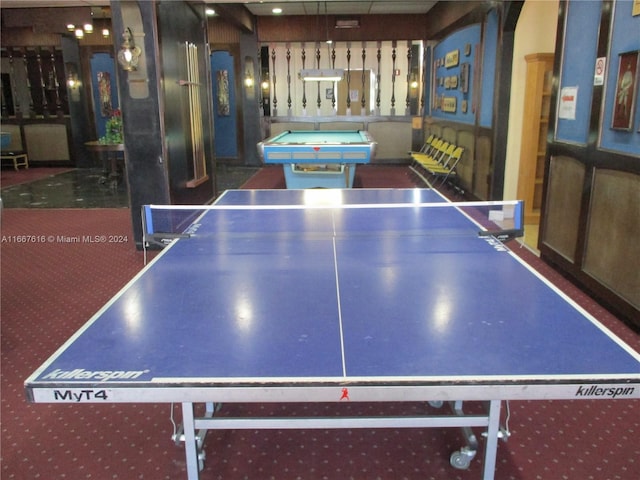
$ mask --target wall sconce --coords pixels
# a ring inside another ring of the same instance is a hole
[[[254,86],[254,80],[251,74],[251,72],[246,72],[245,76],[244,81],[245,86],[249,88]]]
[[[333,82],[342,80],[344,76],[344,70],[340,69],[301,69],[298,77],[304,81],[328,81]]]
[[[416,74],[414,72],[411,76],[410,87],[413,89],[417,89],[419,85],[418,79]]]
[[[252,99],[255,95],[255,89],[254,66],[254,59],[249,56],[245,56],[244,61],[244,79],[243,81],[245,89],[245,94],[247,99]]]
[[[82,86],[82,83],[80,78],[78,72],[77,64],[70,62],[66,62],[65,65],[66,79],[67,91],[69,96],[69,100],[73,102],[80,102],[80,90]]]
[[[67,76],[67,86],[71,89],[78,88],[79,86],[79,82],[77,73],[72,73],[70,72]]]
[[[117,58],[123,69],[127,71],[135,71],[138,65],[141,49],[135,45],[131,29],[127,27],[123,33],[123,42],[117,56]]]

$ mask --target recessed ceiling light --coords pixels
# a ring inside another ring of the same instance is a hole
[[[272,13],[277,15],[282,13],[282,8],[278,7],[276,7],[272,9]]]
[[[215,14],[215,10],[211,8],[207,8],[205,11],[206,15],[209,16],[214,16]]]

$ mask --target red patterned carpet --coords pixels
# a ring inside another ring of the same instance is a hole
[[[105,244],[80,244],[63,242],[61,238],[82,235],[132,235],[128,209],[79,209],[43,210],[5,209],[2,213],[1,276],[1,370],[1,476],[2,480],[61,479],[121,480],[138,479],[186,479],[183,448],[172,443],[171,406],[154,404],[68,405],[28,404],[25,399],[22,381],[142,268],[142,254],[136,251],[132,242]],[[401,429],[355,430],[265,430],[211,431],[206,440],[207,461],[201,479],[380,479],[463,480],[480,478],[480,453],[468,471],[453,470],[448,463],[449,454],[464,444],[456,429]],[[497,480],[607,480],[640,478],[640,419],[637,401],[559,401],[511,402],[511,438],[498,448]],[[640,337],[526,250],[513,243],[513,247],[628,343],[640,351]],[[259,405],[223,407],[224,414],[250,410],[266,417],[284,412],[299,415],[331,415],[336,405]],[[407,405],[343,405],[352,415],[429,411],[429,405],[412,403]],[[411,183],[405,168],[389,167],[374,181],[382,183],[395,173]],[[179,407],[174,406],[174,415],[179,418]],[[375,177],[376,170],[362,172]],[[18,240],[32,237],[34,243]]]

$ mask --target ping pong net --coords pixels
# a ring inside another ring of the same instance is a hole
[[[524,231],[523,201],[447,202],[424,203],[346,204],[336,201],[332,202],[323,197],[323,201],[292,205],[144,205],[142,209],[144,248],[161,248],[177,240],[197,237],[223,235],[227,238],[232,235],[253,236],[280,235],[438,235],[475,235],[493,237],[502,242],[523,235]]]

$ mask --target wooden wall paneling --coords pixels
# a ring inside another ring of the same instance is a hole
[[[210,17],[208,21],[208,41],[213,46],[220,44],[221,45],[236,44],[240,42],[240,33],[237,28],[225,21],[219,17]]]
[[[360,17],[360,27],[356,29],[334,29],[336,16],[332,15],[318,17],[317,15],[299,16],[293,16],[261,16],[256,18],[258,41],[266,43],[271,42],[306,42],[325,41],[327,36],[327,23],[329,27],[331,39],[335,42],[342,42],[351,41],[356,42],[382,40],[409,40],[426,38],[427,15],[364,15]]]
[[[457,170],[458,182],[464,190],[470,190],[473,179],[473,161],[476,156],[475,147],[476,144],[474,131],[470,130],[463,130],[458,133],[458,138],[456,144],[464,148],[464,152],[456,168]]]
[[[444,125],[442,131],[442,138],[446,141],[450,143],[456,143],[457,139],[457,131],[458,131],[456,127],[449,125]]]
[[[33,123],[24,126],[25,141],[30,163],[44,162],[48,163],[55,162],[69,163],[71,159],[70,154],[68,135],[69,131],[65,123]]]
[[[586,236],[586,249],[583,264],[584,271],[609,288],[617,292],[640,310],[640,273],[638,269],[640,256],[640,220],[640,175],[614,170],[596,169],[591,194],[591,205]]]
[[[91,7],[85,6],[75,6],[73,7],[37,8],[15,8],[3,9],[2,14],[2,23],[3,28],[18,28],[23,27],[39,33],[50,33],[59,34],[67,31],[66,27],[67,23],[72,23],[76,25],[81,25],[92,22]]]
[[[640,215],[637,210],[640,172],[640,165],[637,156],[603,149],[601,143],[603,132],[609,133],[610,126],[604,119],[611,106],[605,104],[605,85],[594,85],[590,100],[591,107],[586,145],[549,138],[547,147],[549,164],[545,178],[542,201],[539,248],[542,258],[574,281],[634,329],[640,332],[640,308],[638,300],[638,232],[640,228]],[[596,58],[608,57],[615,37],[631,41],[636,37],[618,32],[612,18],[615,7],[622,2],[602,1],[597,28],[592,27],[591,33],[598,36]],[[568,8],[576,6],[579,1],[560,2],[554,69],[554,78],[559,78],[563,68],[571,68],[572,58],[562,66],[561,60],[568,42],[582,42],[581,36],[590,33],[581,29],[580,36],[570,37],[564,32]],[[555,110],[559,93],[559,82],[554,82],[550,105],[549,131],[556,132]],[[584,82],[592,82],[591,74],[587,73]]]
[[[493,2],[466,0],[468,1],[443,1],[437,2],[427,15],[429,20],[425,27],[425,38],[437,38],[445,36],[467,24],[480,22],[489,8],[495,8]],[[518,4],[522,2],[510,2]]]
[[[410,121],[404,122],[390,121],[392,122],[379,121],[381,122],[369,122],[367,129],[378,143],[378,147],[375,158],[373,163],[377,163],[394,162],[400,159],[407,159],[407,152],[411,150],[412,142],[412,131]]]
[[[6,148],[6,150],[11,151],[21,151],[25,150],[25,146],[23,140],[22,129],[20,124],[16,123],[8,123],[5,121],[2,122],[2,132],[8,133],[12,136],[9,144]]]
[[[217,15],[211,19],[220,23],[225,23],[238,32],[253,33],[255,28],[255,20],[252,14],[242,5],[229,3],[220,2],[215,5],[216,13]]]
[[[575,263],[576,247],[578,240],[583,186],[586,173],[585,165],[577,159],[565,156],[551,157],[548,178],[548,183],[546,195],[547,214],[544,220],[545,224],[540,241],[560,255],[570,263]]]
[[[113,47],[114,40],[120,41],[122,32],[114,32],[112,27],[110,18],[105,19],[94,19],[94,31],[91,33],[85,33],[84,37],[77,40],[78,44],[83,48],[95,47],[105,49],[112,49]],[[102,32],[103,29],[109,29],[109,36],[104,36]],[[75,37],[72,34],[68,34],[67,37]]]
[[[3,48],[8,47],[37,47],[47,45],[60,46],[61,35],[57,33],[50,33],[34,32],[32,28],[27,27],[13,28],[6,28],[3,24],[3,28],[0,31],[0,43]],[[2,14],[4,18],[4,9]]]
[[[474,158],[474,163],[473,182],[471,190],[474,196],[481,200],[488,200],[490,197],[491,173],[492,145],[492,137],[482,134],[477,137],[476,148],[476,154]]]
[[[339,130],[343,131],[356,130],[364,130],[365,126],[364,122],[355,122],[335,121],[337,122],[324,123],[320,123],[318,127],[319,130]]]

